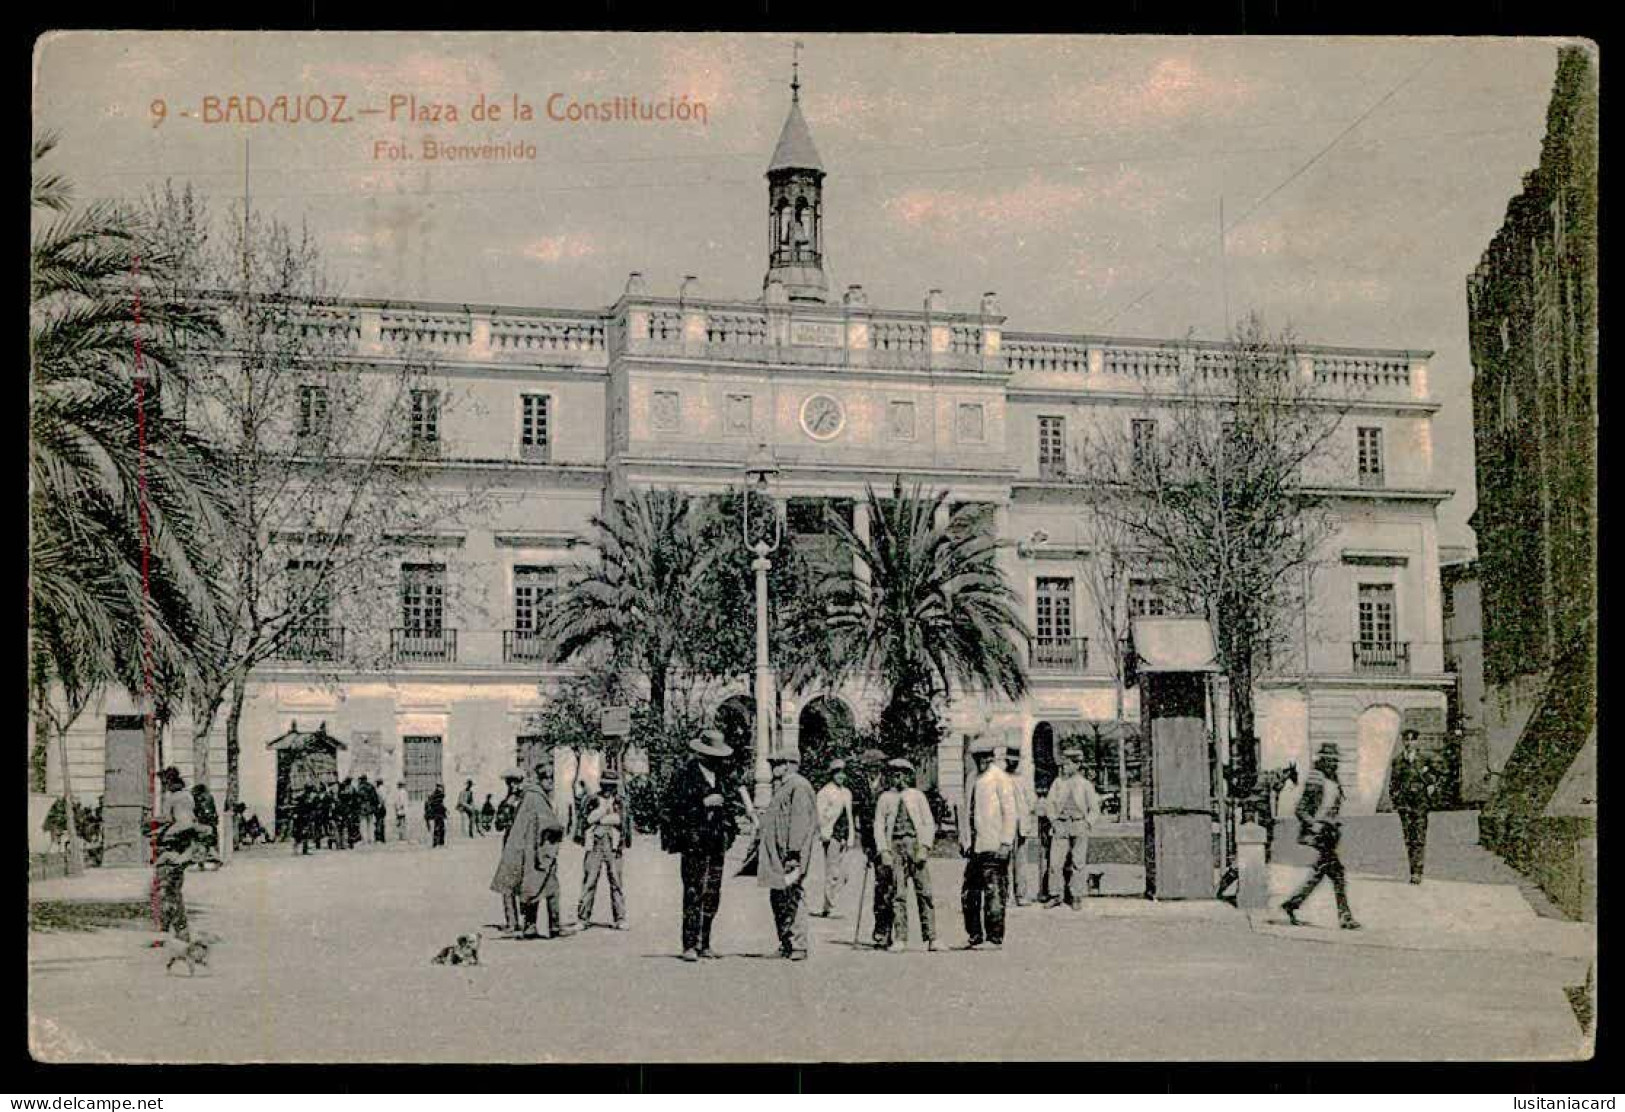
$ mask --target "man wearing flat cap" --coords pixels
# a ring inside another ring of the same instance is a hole
[[[719,730],[706,730],[690,742],[691,757],[674,779],[669,794],[666,821],[666,847],[679,853],[683,891],[682,936],[682,959],[690,962],[718,956],[711,949],[711,929],[719,907],[725,853],[738,834],[738,825],[726,799],[730,791],[722,761],[734,753]]]
[[[876,947],[887,947],[891,940],[893,901],[893,870],[882,862],[879,847],[874,838],[874,823],[878,798],[883,787],[884,766],[888,758],[881,750],[871,748],[863,751],[858,758],[858,769],[852,784],[854,800],[853,809],[857,827],[857,837],[863,850],[867,864],[874,876],[872,893],[873,921],[872,941]],[[859,919],[862,905],[860,897]]]
[[[847,787],[846,762],[838,758],[830,764],[830,781],[819,789],[815,798],[824,866],[824,880],[821,909],[813,913],[822,917],[834,917],[836,903],[846,879],[844,865],[846,851],[853,841],[855,822],[852,791]]]
[[[804,893],[818,831],[817,812],[814,791],[806,778],[799,773],[800,755],[794,746],[785,746],[768,756],[773,778],[773,795],[761,818],[758,885],[768,888],[781,957],[799,961],[808,958],[807,908]]]
[[[1017,811],[1014,788],[1008,775],[995,762],[996,743],[986,737],[975,740],[969,749],[978,771],[969,791],[961,833],[962,851],[967,859],[962,888],[962,909],[970,948],[1001,948],[1005,931],[1003,881],[1016,835]]]
[[[928,799],[915,786],[915,768],[907,759],[897,758],[888,762],[887,771],[890,787],[879,797],[874,834],[883,861],[891,872],[893,897],[892,935],[888,951],[905,952],[908,941],[908,893],[911,883],[915,894],[922,937],[929,952],[936,949],[934,906],[928,866],[930,851],[935,842],[936,830]]]
[[[1078,907],[1078,897],[1086,888],[1082,875],[1087,864],[1090,832],[1101,816],[1101,801],[1094,785],[1080,770],[1080,750],[1067,746],[1060,753],[1060,774],[1050,788],[1045,801],[1051,825],[1051,843],[1048,863],[1048,898],[1044,905],[1051,908],[1061,906],[1065,894],[1073,897],[1072,906]],[[1076,889],[1072,887],[1072,877],[1078,877]]]

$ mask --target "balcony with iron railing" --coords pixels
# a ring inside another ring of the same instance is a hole
[[[1053,674],[1082,674],[1088,669],[1088,637],[1035,637],[1032,642],[1031,669],[1035,672]]]
[[[448,628],[434,630],[401,628],[392,628],[390,640],[391,658],[398,663],[435,662],[455,662],[457,658],[457,630]]]
[[[540,632],[535,630],[510,629],[503,632],[503,662],[508,663],[555,663],[557,655],[554,643]]]
[[[1410,655],[1408,642],[1387,642],[1357,641],[1352,643],[1353,655],[1353,669],[1356,674],[1405,675],[1410,674]]]
[[[321,625],[308,625],[290,629],[279,643],[275,654],[277,659],[292,661],[333,661],[343,658],[345,641],[345,629],[341,627]]]

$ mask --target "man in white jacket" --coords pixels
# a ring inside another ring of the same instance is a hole
[[[912,763],[901,757],[887,762],[889,788],[878,799],[874,835],[883,863],[893,871],[893,904],[892,937],[887,949],[892,952],[906,952],[908,940],[908,889],[911,881],[914,887],[922,936],[928,951],[936,950],[934,907],[928,864],[937,831],[928,800],[914,785],[915,771]]]
[[[835,905],[846,880],[844,863],[846,852],[856,836],[856,822],[854,814],[852,792],[846,785],[845,760],[837,759],[830,764],[830,781],[817,791],[816,804],[825,876],[821,909],[812,914],[822,917],[835,917]]]
[[[962,908],[970,949],[986,945],[993,949],[1001,948],[1005,931],[1005,913],[1002,883],[1016,836],[1017,810],[1014,788],[1009,775],[993,761],[996,747],[991,739],[980,738],[971,745],[970,752],[977,766],[977,776],[970,789],[961,834],[962,851],[967,860],[962,888]]]

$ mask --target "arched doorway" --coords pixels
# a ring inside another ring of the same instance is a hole
[[[1351,797],[1344,813],[1363,815],[1374,813],[1387,781],[1390,760],[1399,734],[1401,719],[1399,711],[1387,704],[1369,707],[1361,713],[1356,721],[1356,742],[1351,779],[1344,780]],[[1343,754],[1346,763],[1350,754]]]
[[[837,757],[849,757],[855,734],[855,726],[850,708],[841,699],[831,696],[819,696],[808,701],[802,708],[798,716],[799,740],[803,771],[815,784],[824,782],[830,762]]]
[[[1059,774],[1054,726],[1046,721],[1041,721],[1034,727],[1031,745],[1034,776],[1034,786],[1039,796],[1043,797]]]

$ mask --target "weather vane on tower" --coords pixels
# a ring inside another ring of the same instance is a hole
[[[793,58],[792,97],[793,101],[799,101],[799,53],[804,48],[804,44],[796,40],[793,44]]]

